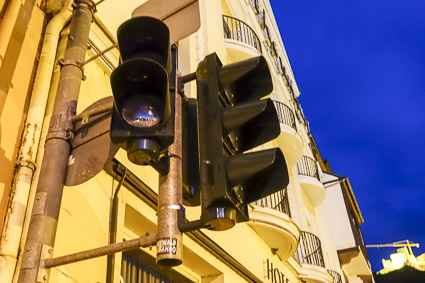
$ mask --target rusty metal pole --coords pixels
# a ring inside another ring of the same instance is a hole
[[[140,236],[140,238],[122,242],[116,243],[101,247],[81,252],[63,256],[57,258],[43,259],[41,262],[41,269],[47,269],[58,266],[77,262],[98,257],[108,255],[114,254],[118,252],[122,252],[136,249],[140,247],[149,247],[154,245],[157,241],[157,233],[156,232],[148,234]],[[111,280],[106,282],[113,282]]]
[[[164,266],[175,266],[182,263],[182,234],[178,227],[178,215],[182,205],[182,98],[177,90],[177,78],[176,74],[177,64],[177,48],[173,47],[172,51],[173,69],[170,83],[171,89],[174,93],[175,101],[175,139],[173,144],[169,147],[170,169],[168,174],[160,175],[158,197],[158,230],[157,253],[157,263]]]
[[[72,17],[69,37],[64,57],[58,89],[45,145],[45,152],[43,160],[27,237],[20,270],[18,282],[24,283],[43,282],[48,280],[48,274],[39,279],[38,272],[41,258],[42,250],[52,251],[55,239],[58,220],[69,156],[71,148],[69,140],[72,136],[73,128],[71,118],[75,113],[83,73],[80,63],[84,61],[86,53],[89,33],[95,6],[91,0],[76,0]]]

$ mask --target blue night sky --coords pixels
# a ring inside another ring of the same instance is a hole
[[[337,174],[349,177],[365,220],[362,228],[366,244],[389,243],[407,239],[420,243],[421,248],[412,248],[416,256],[425,252],[425,126],[425,0],[393,1],[359,0],[355,1],[305,0],[290,1],[270,0],[297,83],[301,91],[300,101],[322,155],[329,160],[333,171]],[[381,258],[389,259],[390,254],[396,252],[395,248],[368,249],[373,271],[382,269]]]

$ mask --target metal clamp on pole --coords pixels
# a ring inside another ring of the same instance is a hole
[[[50,270],[51,269],[42,267],[42,264],[40,264],[39,269],[37,275],[37,282],[46,282],[48,279],[50,274]],[[41,258],[46,259],[51,259],[53,255],[53,247],[47,245],[43,245],[42,248],[41,254]]]
[[[182,233],[197,230],[201,228],[207,228],[206,226],[202,224],[201,220],[186,222],[185,211],[184,207],[182,206],[181,206],[178,212],[178,227],[179,229]]]
[[[79,69],[80,69],[82,76],[82,80],[84,81],[86,80],[86,76],[85,76],[83,67],[79,61],[75,60],[66,60],[63,58],[61,58],[58,62],[61,68],[68,66],[73,66],[78,68]]]
[[[196,73],[192,73],[178,78],[177,85],[178,92],[181,94],[184,94],[184,84],[185,84],[196,79]]]
[[[75,115],[76,111],[76,101],[72,101],[68,103],[67,111],[62,111],[52,114],[51,122],[49,128],[46,139],[46,142],[51,139],[58,139],[69,140],[73,138],[73,134],[74,126],[70,118]]]

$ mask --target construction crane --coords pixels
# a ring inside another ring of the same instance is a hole
[[[388,244],[374,244],[366,245],[367,248],[372,248],[391,247],[407,247],[409,251],[410,255],[414,255],[412,251],[411,247],[414,247],[419,248],[419,243],[414,243],[408,240],[402,240],[404,241],[400,241]]]

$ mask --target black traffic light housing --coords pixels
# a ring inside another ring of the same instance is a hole
[[[260,100],[274,90],[269,69],[265,59],[261,56],[225,66],[224,67],[215,53],[206,57],[198,66],[196,74],[198,105],[200,185],[201,189],[202,210],[201,221],[204,226],[212,230],[224,230],[233,227],[235,223],[249,220],[247,204],[260,199],[285,188],[289,182],[289,176],[285,159],[280,149],[276,148],[248,153],[245,152],[277,137],[280,133],[280,126],[276,110],[272,101],[268,99]]]
[[[112,142],[126,150],[129,160],[139,165],[150,165],[160,172],[165,172],[169,169],[163,161],[168,159],[162,157],[169,145],[173,143],[174,137],[174,95],[169,92],[169,75],[171,71],[170,48],[170,37],[168,28],[164,23],[157,19],[149,17],[136,17],[127,21],[120,26],[117,32],[118,43],[122,62],[111,74],[111,83],[114,99],[114,110],[112,114],[111,129],[110,133]]]
[[[196,206],[200,205],[199,161],[199,155],[198,151],[199,147],[198,140],[198,104],[196,99],[193,98],[183,99],[182,116],[184,126],[182,132],[183,135],[182,140],[182,164],[183,168],[182,172],[183,194],[183,204],[187,206]]]

